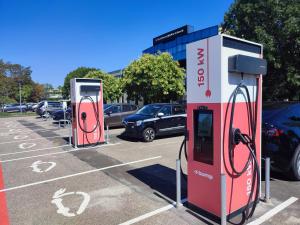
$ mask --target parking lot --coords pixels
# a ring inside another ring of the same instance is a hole
[[[170,224],[174,225],[195,224],[215,224],[215,223],[192,211],[185,205],[177,209],[174,205],[176,198],[176,176],[175,163],[183,136],[172,136],[158,139],[150,143],[145,143],[133,140],[125,140],[120,137],[124,129],[110,129],[110,140],[109,144],[93,147],[75,149],[68,145],[69,128],[60,128],[50,120],[46,121],[33,116],[29,117],[1,118],[0,125],[0,224],[92,224]],[[258,207],[252,224],[293,224],[300,224],[300,200],[300,182],[290,181],[280,174],[271,173],[271,201],[267,203],[261,202]],[[182,199],[186,198],[186,183],[182,182]],[[265,186],[262,182],[262,191]]]

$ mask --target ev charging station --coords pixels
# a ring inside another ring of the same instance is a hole
[[[72,142],[75,147],[81,147],[93,145],[100,144],[104,143],[104,132],[103,99],[103,94],[102,81],[98,79],[75,78],[70,81],[71,94],[72,116]]]
[[[188,171],[188,202],[190,207],[214,218],[221,218],[221,174],[226,176],[226,218],[229,219],[242,212],[246,220],[252,216],[260,196],[261,124],[262,75],[266,75],[267,63],[262,57],[263,51],[263,45],[222,34],[214,36],[188,44],[187,49],[187,134],[186,138],[188,155],[187,163]]]

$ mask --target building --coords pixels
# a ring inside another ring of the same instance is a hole
[[[117,78],[119,78],[123,77],[123,69],[118,69],[120,70],[115,70],[108,73],[109,74]]]
[[[173,59],[179,62],[180,66],[186,69],[186,44],[193,42],[213,36],[217,35],[219,31],[219,27],[217,25],[200,30],[194,31],[194,27],[189,25],[183,26],[163,34],[153,38],[153,46],[150,47],[142,51],[143,54],[155,54],[161,52],[168,52],[172,55]],[[108,73],[120,79],[123,75],[123,69],[119,69],[121,70],[116,70]],[[120,102],[127,102],[127,96],[125,93],[119,101]]]
[[[45,94],[47,99],[58,100],[63,99],[62,93],[62,89],[58,88],[50,88],[48,89],[47,89]]]
[[[186,25],[179,28],[173,30],[166,33],[153,38],[153,46],[148,48],[143,51],[143,54],[147,53],[150,54],[155,54],[159,52],[169,52],[173,57],[173,59],[179,62],[180,66],[186,68],[186,44],[210,37],[218,34],[218,26],[214,26],[210,27],[200,30],[194,31],[194,26]]]

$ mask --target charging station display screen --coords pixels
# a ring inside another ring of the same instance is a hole
[[[213,165],[213,111],[211,110],[194,110],[194,160],[196,161],[205,163]]]

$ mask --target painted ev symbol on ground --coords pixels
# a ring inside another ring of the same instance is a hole
[[[69,192],[65,193],[66,189],[61,189],[57,191],[56,191],[53,196],[53,201],[52,199],[51,203],[56,205],[57,209],[58,207],[57,213],[67,217],[74,217],[74,216],[82,214],[85,210],[90,201],[90,197],[87,193],[78,191],[79,192]],[[69,195],[79,195],[83,196],[83,200],[80,206],[76,212],[76,214],[71,212],[70,213],[70,208],[64,206],[62,202],[64,196],[68,196]]]
[[[17,135],[13,138],[16,140],[23,139],[25,139],[29,137],[26,135]]]
[[[21,143],[21,145],[20,143],[18,147],[21,149],[28,149],[33,147],[37,145],[34,143]]]
[[[29,167],[31,167],[33,172],[41,173],[50,171],[52,169],[56,166],[56,163],[54,162],[43,162],[40,160],[39,160],[35,162]],[[44,170],[40,169],[39,166],[40,165],[42,164],[51,164]]]

